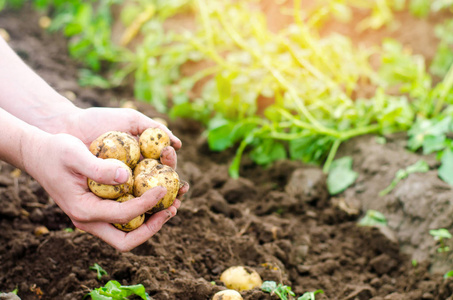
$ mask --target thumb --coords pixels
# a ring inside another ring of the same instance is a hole
[[[129,178],[129,176],[132,176],[132,171],[127,165],[120,161],[115,159],[102,159],[97,157],[93,155],[90,151],[86,150],[80,156],[78,162],[74,164],[74,168],[78,173],[99,183],[113,185],[125,183]]]

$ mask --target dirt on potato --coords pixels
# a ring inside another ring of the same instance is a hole
[[[404,135],[391,136],[385,145],[377,143],[372,136],[359,137],[343,145],[337,156],[351,155],[354,160],[354,170],[360,173],[356,183],[340,196],[329,197],[326,187],[326,179],[320,168],[292,161],[281,161],[266,170],[245,159],[242,165],[241,178],[234,180],[228,177],[227,171],[233,152],[216,153],[209,151],[199,123],[185,120],[169,121],[169,126],[184,144],[178,155],[178,174],[192,185],[176,216],[166,224],[158,234],[129,253],[120,253],[96,237],[76,230],[72,232],[65,230],[74,226],[35,180],[0,161],[0,292],[8,292],[17,288],[20,299],[81,299],[89,290],[102,286],[112,278],[125,285],[142,283],[152,299],[209,299],[224,287],[219,278],[221,273],[230,266],[242,265],[254,268],[264,280],[274,280],[291,286],[296,294],[322,289],[326,293],[317,295],[316,299],[368,300],[451,299],[453,292],[453,280],[443,278],[444,271],[453,269],[450,253],[437,253],[437,244],[428,233],[429,229],[442,228],[452,229],[452,188],[437,178],[435,158],[406,152]],[[80,87],[77,83],[77,64],[69,59],[65,39],[59,35],[42,32],[37,25],[40,16],[25,8],[19,12],[0,12],[0,28],[5,28],[11,36],[10,44],[20,56],[52,86],[64,95],[75,95],[74,102],[80,107],[103,106],[120,106],[125,100],[133,100],[128,89],[104,91]],[[426,159],[433,170],[423,174],[412,174],[384,198],[377,194],[390,183],[398,169],[403,168],[421,158]],[[357,227],[357,222],[368,209],[377,209],[389,218],[389,227]],[[241,293],[246,300],[278,299],[257,289]],[[109,273],[98,282],[95,272],[88,268],[97,262]],[[159,116],[148,104],[135,102],[139,110],[152,117]],[[418,53],[433,53],[434,44],[418,43]],[[34,232],[38,226],[46,226],[51,232],[37,236]],[[406,30],[402,39],[407,40],[410,33],[415,41],[418,31]],[[428,22],[423,25],[427,34],[432,34],[433,26]],[[410,29],[416,27],[410,20],[402,25]]]

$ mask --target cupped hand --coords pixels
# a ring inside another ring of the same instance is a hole
[[[88,189],[87,178],[91,178],[95,181],[106,184],[117,184],[126,182],[128,176],[116,162],[100,159],[91,154],[84,143],[76,137],[66,134],[44,134],[30,138],[25,147],[33,147],[28,156],[24,158],[24,165],[27,172],[37,180],[57,204],[70,218],[76,227],[99,237],[120,251],[128,251],[141,244],[159,231],[164,223],[176,214],[180,204],[180,200],[176,199],[172,206],[167,209],[152,215],[144,224],[135,230],[127,233],[117,229],[110,223],[126,223],[150,209],[165,195],[166,191],[164,187],[157,187],[150,190],[140,197],[121,203],[111,200],[102,199],[96,196]],[[180,190],[180,195],[186,193],[189,185],[185,184]]]
[[[76,113],[71,116],[67,126],[68,133],[77,137],[83,141],[87,145],[88,145],[99,136],[105,132],[115,130],[129,133],[134,136],[139,136],[146,128],[155,127],[160,128],[169,134],[171,145],[175,150],[181,149],[181,142],[167,127],[160,123],[155,121],[143,114],[133,109],[125,108],[103,108],[97,108],[79,109]]]

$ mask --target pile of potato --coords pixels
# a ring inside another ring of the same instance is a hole
[[[129,178],[127,182],[123,184],[113,185],[107,185],[96,182],[88,178],[88,186],[91,191],[99,197],[105,199],[111,199],[121,202],[128,201],[136,197],[140,197],[148,190],[157,186],[164,186],[167,190],[166,195],[150,210],[146,212],[150,214],[166,209],[172,205],[178,193],[180,185],[179,177],[175,170],[168,166],[161,164],[159,160],[163,148],[170,145],[170,139],[167,133],[159,128],[147,128],[140,136],[138,141],[131,135],[127,133],[118,131],[112,131],[105,133],[92,142],[89,149],[95,156],[104,159],[113,159],[119,161],[123,168],[129,171]],[[144,214],[135,218],[126,224],[112,224],[116,227],[124,231],[130,231],[135,229],[144,223],[145,218]]]

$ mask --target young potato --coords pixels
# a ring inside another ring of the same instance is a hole
[[[136,139],[131,135],[127,133],[118,131],[109,131],[111,132],[104,133],[91,143],[89,150],[96,156],[103,159],[112,158],[117,159],[125,163],[132,169],[135,167],[140,158],[140,148],[138,143]]]
[[[150,171],[155,167],[161,163],[159,161],[155,159],[151,159],[145,158],[137,164],[134,170],[134,178],[141,173]]]
[[[145,219],[145,213],[141,215],[136,217],[127,223],[125,224],[114,223],[113,225],[120,230],[128,232],[133,230],[137,228],[143,224]],[[120,202],[124,202],[136,198],[131,194],[126,194],[117,199],[116,201]]]
[[[140,135],[139,142],[140,150],[142,155],[146,158],[159,159],[163,148],[170,145],[170,138],[166,132],[159,128],[148,128]]]
[[[122,167],[128,171],[129,175],[128,181],[126,183],[115,185],[109,185],[98,183],[88,177],[88,186],[90,190],[100,198],[109,199],[116,199],[122,196],[127,193],[131,192],[133,188],[134,180],[131,169],[124,163],[120,161],[115,159]],[[108,159],[111,160],[113,159]]]
[[[262,280],[259,274],[254,270],[248,267],[240,266],[233,266],[224,271],[221,275],[220,279],[225,285],[229,289],[233,289],[238,291],[249,290],[257,287],[261,287],[262,283]]]
[[[159,123],[164,125],[164,126],[168,127],[168,123],[165,119],[157,117],[154,117],[153,120]]]
[[[243,300],[243,298],[240,293],[235,290],[227,289],[229,290],[224,290],[216,293],[213,297],[212,300]]]
[[[164,165],[156,165],[151,171],[138,174],[135,180],[134,185],[134,196],[139,197],[142,195],[148,190],[154,187],[159,186],[165,187],[167,191],[166,195],[150,210],[146,212],[150,214],[166,209],[172,205],[178,193],[179,189],[179,177],[177,173],[171,167]]]

